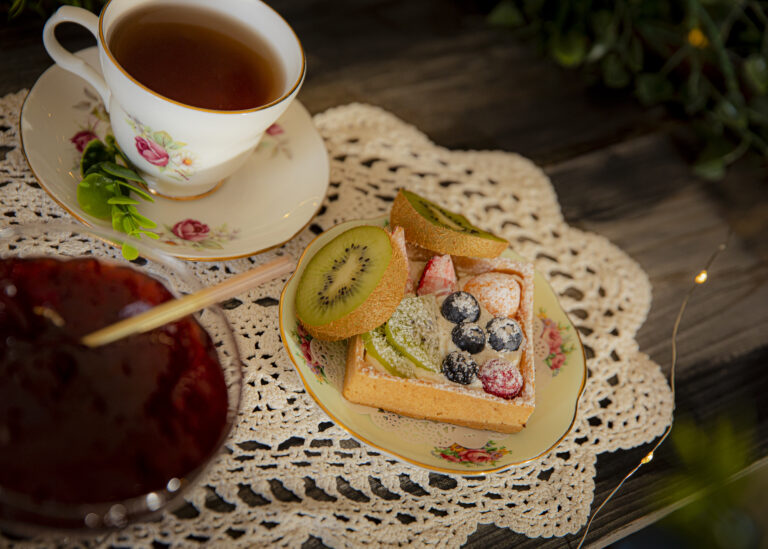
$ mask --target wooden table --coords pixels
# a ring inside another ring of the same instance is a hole
[[[680,145],[678,124],[666,118],[662,109],[644,110],[625,95],[587,88],[576,73],[558,68],[510,33],[488,27],[483,17],[493,2],[443,1],[398,2],[391,0],[323,2],[304,0],[272,2],[298,32],[307,53],[309,70],[300,98],[312,113],[355,101],[378,105],[423,130],[435,143],[451,148],[498,149],[523,153],[545,169],[554,183],[566,219],[570,225],[606,236],[633,257],[649,275],[653,286],[653,308],[638,335],[639,346],[668,372],[671,364],[671,330],[683,296],[694,276],[731,228],[735,236],[710,273],[711,281],[697,291],[680,330],[679,345],[677,413],[703,423],[746,405],[757,420],[751,441],[755,468],[768,460],[768,279],[768,177],[757,159],[741,161],[721,183],[707,183],[692,176],[685,158],[690,152]],[[648,498],[680,464],[670,444],[663,445],[653,462],[632,477],[597,518],[587,539],[594,546],[604,546],[662,517],[674,507],[649,507]],[[31,85],[51,63],[41,44],[42,22],[31,16],[0,28],[0,96]],[[647,452],[649,446],[599,456],[593,509]],[[480,525],[466,545],[473,547],[575,547],[578,537],[533,540],[493,525]],[[84,31],[65,26],[58,32],[72,50],[94,43]],[[307,546],[322,546],[317,538],[309,538]]]

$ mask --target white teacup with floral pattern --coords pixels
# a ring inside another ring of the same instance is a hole
[[[305,77],[306,63],[302,47],[291,27],[270,7],[258,0],[163,0],[163,4],[178,5],[180,10],[197,7],[217,11],[236,18],[264,39],[272,48],[281,64],[284,77],[282,94],[275,101],[251,109],[238,111],[220,111],[189,106],[164,97],[141,84],[127,73],[117,62],[108,47],[110,33],[117,21],[154,0],[111,0],[104,8],[99,17],[81,8],[63,6],[47,21],[43,35],[45,48],[59,66],[82,77],[98,91],[109,114],[113,132],[118,144],[130,160],[141,172],[155,193],[169,198],[190,199],[207,194],[241,166],[255,148],[265,131],[278,119],[298,93]],[[101,74],[81,59],[64,49],[54,36],[54,28],[61,22],[73,22],[83,25],[97,38]]]

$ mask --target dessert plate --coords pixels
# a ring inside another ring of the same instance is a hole
[[[268,129],[256,150],[239,171],[227,178],[219,188],[203,198],[184,201],[156,197],[155,202],[137,205],[141,214],[157,222],[160,240],[150,242],[170,254],[183,259],[208,261],[230,259],[254,254],[284,243],[305,227],[321,206],[329,183],[329,164],[325,146],[307,110],[295,100],[277,123]],[[110,132],[109,119],[95,91],[80,78],[54,65],[44,72],[26,97],[21,114],[21,134],[23,150],[32,171],[40,184],[56,202],[82,223],[91,226],[111,227],[111,222],[92,218],[81,209],[76,198],[76,188],[79,181],[79,151],[94,135],[102,139]],[[77,54],[98,70],[97,47],[83,50]]]
[[[282,340],[308,392],[334,422],[362,442],[404,461],[432,471],[465,475],[482,475],[529,462],[545,454],[559,443],[572,428],[586,379],[586,361],[582,345],[577,332],[559,303],[555,294],[541,273],[536,271],[534,285],[536,392],[536,407],[525,428],[514,435],[478,430],[425,420],[418,420],[348,402],[341,393],[345,367],[346,342],[325,342],[315,339],[304,331],[295,316],[295,296],[298,280],[311,257],[326,243],[340,233],[354,226],[365,224],[387,226],[387,217],[370,220],[359,220],[340,224],[314,239],[301,256],[297,269],[284,288],[280,300],[280,329]],[[521,259],[507,249],[510,257]]]

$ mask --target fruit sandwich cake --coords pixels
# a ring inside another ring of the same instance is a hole
[[[406,416],[507,433],[521,431],[535,407],[535,389],[533,335],[533,265],[500,256],[509,242],[473,226],[467,219],[407,190],[400,190],[392,206],[389,230],[376,226],[358,226],[345,231],[322,247],[310,260],[298,283],[295,314],[307,331],[315,337],[326,340],[348,339],[343,396],[352,402],[395,412]]]

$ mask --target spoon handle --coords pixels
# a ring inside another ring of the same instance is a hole
[[[294,263],[290,258],[283,256],[240,274],[233,276],[225,281],[180,298],[168,301],[138,315],[123,320],[84,336],[80,342],[89,347],[98,347],[137,333],[142,333],[176,320],[208,306],[232,297],[289,272],[294,269]]]

